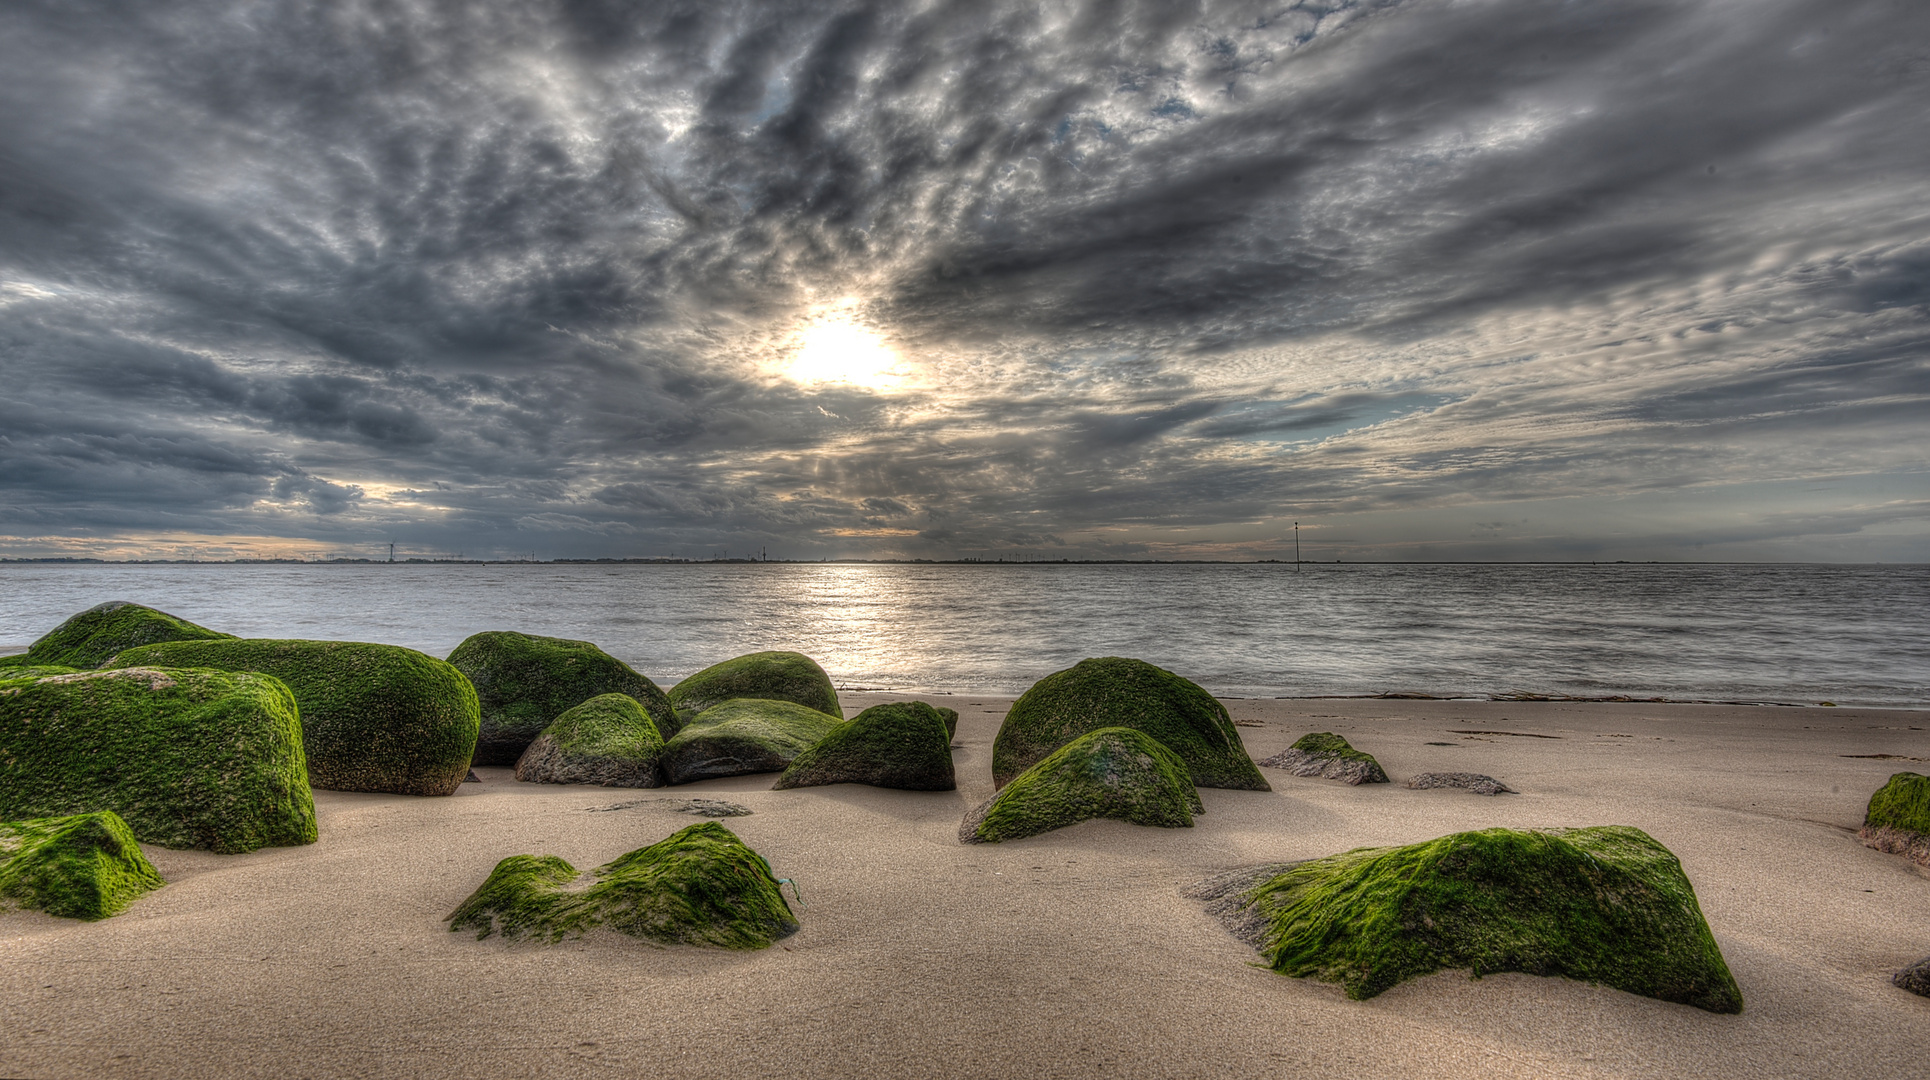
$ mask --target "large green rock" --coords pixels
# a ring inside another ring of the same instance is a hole
[[[993,746],[994,782],[1001,786],[1066,743],[1089,732],[1108,727],[1129,727],[1146,733],[1184,760],[1198,786],[1269,791],[1269,785],[1247,754],[1225,707],[1199,686],[1175,674],[1139,660],[1111,657],[1087,660],[1040,680],[1011,706]]]
[[[1865,822],[1858,835],[1867,846],[1890,853],[1904,855],[1921,866],[1930,867],[1930,777],[1911,772],[1898,772],[1872,796],[1867,808]]]
[[[1205,812],[1185,762],[1155,739],[1133,728],[1113,727],[1091,732],[1071,741],[1013,779],[992,798],[967,815],[958,831],[962,843],[996,842],[1034,835],[1094,818],[1112,818],[1147,826],[1192,827],[1192,815]]]
[[[295,697],[273,677],[220,671],[132,668],[28,680],[0,680],[0,821],[114,810],[141,841],[172,847],[198,847],[220,852],[246,852],[265,846],[306,844],[316,840],[316,827]]]
[[[768,863],[721,824],[706,822],[687,827],[659,843],[629,853],[591,872],[588,887],[570,889],[580,874],[561,857],[519,855],[502,860],[486,881],[448,917],[451,931],[477,930],[478,940],[497,932],[510,939],[528,936],[553,943],[601,927],[653,941],[741,949],[762,949],[799,929]]]
[[[820,711],[842,721],[843,715],[834,686],[822,668],[808,657],[796,652],[771,651],[749,654],[719,663],[694,674],[675,685],[667,695],[680,721],[685,722],[714,706],[733,699],[762,699],[787,701]]]
[[[662,735],[674,734],[679,723],[666,695],[656,684],[590,642],[490,630],[470,636],[447,659],[474,684],[479,702],[481,721],[473,765],[511,765],[550,723],[572,707],[603,694],[620,693],[634,697],[648,713]]]
[[[852,782],[894,789],[928,791],[955,790],[956,784],[948,729],[939,710],[923,702],[913,701],[875,705],[835,728],[821,740],[795,757],[774,785],[774,790]]]
[[[1329,731],[1304,735],[1288,749],[1259,762],[1263,766],[1283,769],[1296,776],[1335,779],[1351,785],[1391,782],[1383,769],[1371,755],[1353,748],[1345,738]]]
[[[707,710],[691,720],[665,744],[663,764],[666,781],[672,784],[785,769],[797,756],[830,734],[841,722],[820,711],[788,701],[764,699],[734,699]]]
[[[309,780],[317,789],[446,796],[457,790],[467,773],[479,726],[477,698],[468,680],[450,664],[405,647],[355,642],[256,639],[162,643],[126,651],[115,658],[112,666],[202,667],[269,674],[286,683],[298,703]]]
[[[628,694],[612,693],[592,698],[562,713],[532,742],[516,763],[515,776],[519,781],[570,784],[593,784],[618,787],[649,788],[663,785],[661,765],[665,742],[641,704]]]
[[[0,676],[11,675],[4,668],[47,665],[79,669],[99,668],[121,651],[143,645],[171,641],[228,639],[235,636],[213,631],[152,608],[125,601],[111,601],[76,614],[33,643],[26,653],[0,658]]]
[[[42,910],[52,915],[93,921],[116,914],[141,895],[166,883],[141,851],[126,822],[110,810],[84,814],[0,823],[0,903],[11,901],[15,906]]]
[[[1359,849],[1310,861],[1251,868],[1208,879],[1188,890],[1283,974],[1338,983],[1356,1000],[1372,997],[1405,980],[1441,970],[1466,969],[1475,977],[1505,971],[1572,978],[1720,1013],[1740,1013],[1743,1001],[1677,858],[1643,831],[1622,825],[1586,828],[1521,831],[1499,828],[1455,834],[1405,847]]]

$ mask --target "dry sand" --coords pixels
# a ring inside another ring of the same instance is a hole
[[[990,746],[1008,698],[930,697],[960,709],[959,792],[910,794],[848,785],[772,793],[769,774],[652,791],[521,784],[499,768],[447,799],[318,792],[319,843],[236,856],[147,849],[170,883],[113,919],[88,925],[21,911],[0,915],[0,1077],[1024,1076],[1895,1077],[1930,1075],[1930,1001],[1890,986],[1890,973],[1930,952],[1930,881],[1903,859],[1863,848],[1853,837],[1868,796],[1892,773],[1930,758],[1930,713],[1818,708],[1359,700],[1229,701],[1252,755],[1265,758],[1309,730],[1335,730],[1378,757],[1397,783],[1355,787],[1267,770],[1273,793],[1202,790],[1207,812],[1192,829],[1164,830],[1100,821],[1004,845],[961,846],[954,836],[961,814],[991,793]],[[1178,890],[1228,866],[1420,840],[1479,826],[1637,825],[1679,854],[1747,1001],[1742,1016],[1720,1016],[1561,979],[1440,973],[1355,1003],[1331,986],[1274,975]],[[656,804],[592,813],[619,801],[696,796],[731,799],[756,813],[725,822],[803,889],[802,931],[776,948],[749,954],[654,946],[608,933],[552,947],[448,933],[442,920],[507,854],[555,853],[587,869],[693,822]],[[1399,786],[1421,771],[1489,772],[1523,792],[1495,797]],[[847,710],[895,696],[847,694]],[[1451,728],[1549,735],[1463,735]]]

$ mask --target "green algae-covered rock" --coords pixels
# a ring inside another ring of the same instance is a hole
[[[92,921],[116,914],[141,895],[166,883],[141,851],[126,822],[110,810],[84,814],[0,823],[0,907],[9,902],[18,907],[42,910],[53,915]]]
[[[1178,755],[1145,733],[1129,727],[1103,728],[1077,738],[1016,777],[996,795],[967,815],[958,831],[962,843],[996,842],[1034,835],[1094,818],[1113,818],[1149,826],[1192,827],[1192,815],[1205,812],[1186,765]]]
[[[273,677],[221,671],[132,668],[0,683],[0,821],[114,810],[141,841],[172,847],[197,847],[225,853],[314,842],[316,826],[295,699],[287,687]]]
[[[356,642],[255,639],[177,642],[131,649],[114,658],[113,666],[204,667],[269,674],[287,684],[299,705],[301,730],[310,784],[322,789],[446,796],[458,788],[467,773],[479,725],[477,698],[468,680],[448,663],[404,647]]]
[[[948,739],[955,737],[959,717],[959,713],[954,709],[948,707],[934,706],[934,710],[938,715],[945,727]]]
[[[1207,907],[1283,974],[1340,983],[1352,999],[1370,998],[1405,980],[1445,969],[1467,969],[1476,977],[1501,971],[1567,977],[1720,1013],[1741,1012],[1741,994],[1699,909],[1694,891],[1675,856],[1643,831],[1622,825],[1587,828],[1521,831],[1499,828],[1460,833],[1405,847],[1359,849],[1319,859],[1231,872],[1194,885],[1187,895],[1215,902]]]
[[[581,889],[568,888],[580,875],[566,860],[553,856],[515,856],[502,860],[482,886],[448,917],[451,931],[475,929],[479,940],[497,932],[510,939],[527,935],[553,943],[600,927],[659,942],[747,949],[765,948],[799,929],[767,862],[721,824],[706,822],[687,827],[655,845],[631,852],[591,872],[591,884]]]
[[[76,669],[99,668],[121,651],[138,646],[171,641],[228,639],[235,636],[213,631],[152,608],[125,601],[111,601],[76,614],[33,643],[26,653],[0,658],[0,675],[11,675],[5,668],[51,665]]]
[[[1930,777],[1911,772],[1898,772],[1872,796],[1867,808],[1865,822],[1858,835],[1867,846],[1890,853],[1904,855],[1920,865],[1930,868]]]
[[[733,699],[766,699],[792,702],[843,719],[833,684],[819,665],[801,653],[774,651],[749,654],[719,663],[689,676],[671,689],[668,696],[679,720],[685,722],[714,706]]]
[[[662,786],[661,763],[665,743],[649,714],[633,696],[621,693],[609,693],[592,698],[560,714],[530,745],[516,763],[515,776],[520,781],[566,784],[593,784],[618,787],[647,788]]]
[[[1329,732],[1305,734],[1292,747],[1260,762],[1262,766],[1284,769],[1296,776],[1335,779],[1351,785],[1366,783],[1389,783],[1389,778],[1373,757],[1352,747],[1345,738]]]
[[[774,790],[844,783],[859,783],[878,787],[925,791],[955,790],[956,783],[946,723],[939,710],[923,702],[912,701],[881,704],[865,710],[795,757],[774,786]]]
[[[78,673],[82,669],[58,665],[21,665],[0,667],[0,679],[31,679]]]
[[[447,659],[473,683],[479,700],[480,727],[473,765],[513,765],[544,728],[568,709],[602,694],[619,693],[634,697],[651,717],[661,735],[674,734],[679,723],[666,695],[655,683],[589,642],[492,630],[470,636]]]
[[[1011,706],[993,746],[994,782],[1001,786],[1061,746],[1086,733],[1105,727],[1129,727],[1146,733],[1187,762],[1194,783],[1200,786],[1267,791],[1270,787],[1247,753],[1224,706],[1199,686],[1175,674],[1139,660],[1111,657],[1087,660],[1040,680]]]
[[[841,722],[817,710],[785,700],[735,699],[713,707],[693,718],[665,744],[663,764],[666,781],[672,784],[753,773],[782,771],[799,755],[838,728]]]

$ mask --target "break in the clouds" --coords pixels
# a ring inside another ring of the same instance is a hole
[[[1245,3],[347,2],[12,2],[0,11],[0,546],[11,555],[341,554],[624,555],[1290,557],[1296,520],[1309,557],[1930,559],[1930,12],[1916,0],[1357,0]]]

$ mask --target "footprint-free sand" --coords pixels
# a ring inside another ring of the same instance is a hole
[[[1897,770],[1930,771],[1930,712],[1697,705],[1330,700],[1229,700],[1250,753],[1263,759],[1308,731],[1333,730],[1378,757],[1396,783],[1355,787],[1268,770],[1272,793],[1201,789],[1207,811],[1190,830],[1097,822],[1002,845],[960,845],[959,817],[991,794],[990,747],[1009,698],[927,697],[959,709],[958,792],[914,793],[845,786],[773,792],[769,774],[653,790],[522,784],[499,768],[447,799],[316,792],[320,842],[236,856],[147,848],[169,885],[93,925],[17,911],[0,914],[0,1077],[1359,1077],[1907,1077],[1930,1069],[1930,1002],[1889,985],[1890,973],[1930,952],[1930,877],[1854,839],[1868,796]],[[1642,827],[1679,855],[1747,1003],[1741,1016],[1719,1016],[1563,979],[1442,972],[1357,1003],[1332,986],[1277,976],[1179,890],[1222,868],[1422,840],[1467,828],[1599,825]],[[558,854],[586,870],[697,821],[650,799],[725,798],[755,812],[724,821],[802,890],[801,932],[761,953],[664,948],[606,932],[555,946],[478,939],[441,921],[509,854]],[[1494,797],[1400,786],[1424,771],[1488,772],[1522,792]],[[893,695],[846,694],[847,715]]]

